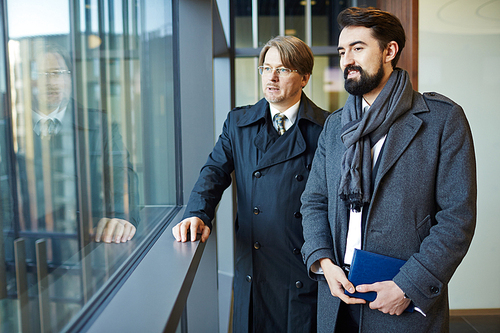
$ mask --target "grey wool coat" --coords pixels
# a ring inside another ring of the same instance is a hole
[[[254,105],[235,109],[228,114],[222,133],[202,170],[190,197],[184,216],[198,216],[210,227],[216,207],[224,190],[229,186],[233,170],[237,191],[237,217],[235,223],[235,259],[233,332],[249,332],[249,327],[255,332],[316,332],[317,283],[309,278],[300,254],[303,239],[300,209],[300,197],[305,187],[321,130],[329,113],[319,108],[302,93],[301,101],[296,121],[282,136],[278,135],[272,124],[268,102],[264,98]]]
[[[368,305],[363,305],[361,311],[360,332],[449,332],[448,282],[468,250],[474,232],[476,219],[476,176],[475,157],[471,132],[462,108],[448,98],[435,93],[420,94],[414,91],[412,108],[394,122],[387,135],[375,180],[373,195],[367,213],[367,220],[361,246],[365,250],[401,259],[407,261],[393,280],[427,316],[415,312],[394,316],[370,309]],[[323,276],[310,271],[311,265],[321,258],[329,258],[337,265],[343,264],[348,227],[349,212],[337,193],[340,179],[340,162],[345,148],[340,138],[342,108],[328,118],[320,137],[309,180],[302,197],[303,230],[305,242],[302,249],[303,258],[311,278],[318,280],[318,332],[334,332],[340,299],[331,295],[328,285]]]

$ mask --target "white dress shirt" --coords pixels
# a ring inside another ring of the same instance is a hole
[[[349,226],[347,238],[346,249],[344,260],[344,264],[351,264],[354,251],[354,248],[361,249],[362,233],[361,227],[362,215],[362,207],[360,212],[350,211]],[[377,160],[381,150],[386,138],[386,135],[380,139],[371,150],[372,158],[372,169],[375,164]],[[323,274],[323,273],[318,260],[311,266],[311,272],[318,274]],[[363,110],[367,110],[370,106],[363,98],[362,103]]]
[[[36,111],[32,112],[33,123],[34,125],[33,129],[36,134],[39,135],[41,134],[41,130],[43,127],[42,125],[48,120],[56,120],[60,123],[62,123],[67,107],[64,107],[62,110],[58,107],[57,109],[53,111],[48,115],[43,114]],[[57,131],[60,129],[56,129]]]
[[[281,113],[286,116],[285,123],[285,130],[288,130],[294,123],[296,119],[298,112],[300,104],[300,100],[295,104],[293,105],[285,111]],[[277,109],[270,103],[269,106],[270,104],[271,119],[273,119],[273,126],[274,126],[277,131],[278,129],[277,123],[274,120],[275,113],[276,114],[281,112]]]

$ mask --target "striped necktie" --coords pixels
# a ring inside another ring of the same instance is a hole
[[[40,133],[42,137],[51,136],[57,134],[59,131],[61,124],[59,120],[55,118],[54,119],[48,118],[49,119],[41,120],[40,123]]]
[[[280,136],[284,134],[285,132],[285,121],[287,118],[286,116],[280,113],[276,113],[274,117],[274,121],[276,121],[278,129],[278,132]]]

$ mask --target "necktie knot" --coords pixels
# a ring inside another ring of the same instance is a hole
[[[46,118],[48,119],[43,119],[39,121],[39,132],[42,137],[49,136],[51,136],[58,133],[60,126],[60,122],[57,118],[52,119],[50,118]]]
[[[285,132],[285,121],[287,118],[286,116],[280,113],[276,113],[274,117],[274,121],[276,122],[278,130],[278,132],[280,136],[284,134]]]

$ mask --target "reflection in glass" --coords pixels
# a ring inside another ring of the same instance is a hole
[[[160,216],[141,208],[152,205],[160,209],[163,217],[176,203],[171,3],[150,0],[100,1],[77,1],[71,4],[75,16],[69,18],[69,2],[65,0],[38,1],[30,0],[8,0],[9,41],[8,68],[0,68],[0,82],[9,78],[8,85],[0,84],[2,102],[8,95],[10,103],[0,114],[0,183],[2,187],[0,221],[0,315],[0,332],[33,331],[59,331],[75,319],[85,304],[99,296],[109,281],[160,220]],[[26,17],[31,18],[31,24],[26,24]]]

